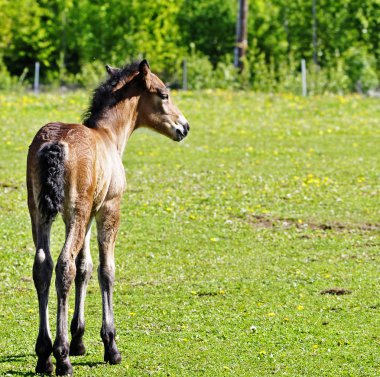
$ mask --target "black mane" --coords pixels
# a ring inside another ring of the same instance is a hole
[[[83,115],[83,119],[82,123],[87,127],[92,128],[96,128],[98,122],[101,118],[105,109],[111,107],[115,105],[120,101],[120,97],[116,95],[113,89],[122,78],[127,78],[133,73],[137,71],[139,66],[140,62],[134,62],[130,64],[125,66],[114,74],[101,84],[94,90],[92,99],[89,106],[87,110]]]

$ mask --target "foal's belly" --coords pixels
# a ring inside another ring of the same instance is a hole
[[[96,170],[97,179],[94,197],[94,207],[95,211],[99,210],[104,202],[121,196],[126,188],[126,181],[124,168],[120,157],[115,149],[112,153],[108,152],[105,157],[101,159],[99,158],[96,165]]]

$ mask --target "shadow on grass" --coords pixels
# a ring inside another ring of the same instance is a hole
[[[26,358],[33,356],[35,356],[32,354],[20,354],[16,355],[12,355],[0,356],[0,363],[11,363],[24,362]],[[35,373],[31,371],[26,372],[18,371],[16,366],[15,370],[9,370],[5,372],[5,375],[9,375],[28,376],[35,376]]]
[[[23,363],[26,359],[30,357],[35,356],[34,354],[18,354],[16,355],[12,355],[0,356],[0,363]],[[106,363],[102,361],[87,361],[83,360],[79,361],[71,359],[72,364],[74,368],[77,366],[82,366],[95,367]],[[14,370],[7,370],[4,375],[15,375],[28,377],[29,376],[35,376],[35,373],[31,371],[26,372],[18,370],[16,364]]]
[[[33,356],[35,355],[30,353],[28,354],[24,354],[10,355],[0,356],[0,363],[13,362],[20,362],[24,361],[22,359]]]
[[[71,362],[73,366],[73,367],[78,366],[84,366],[95,367],[101,365],[105,365],[106,363],[102,361],[76,361],[72,359],[71,358]]]

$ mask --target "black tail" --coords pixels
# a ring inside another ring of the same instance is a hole
[[[57,213],[61,211],[64,197],[64,160],[65,154],[63,145],[56,143],[48,144],[41,149],[38,155],[39,161],[39,175],[41,187],[39,198],[39,209],[47,221],[53,220]]]

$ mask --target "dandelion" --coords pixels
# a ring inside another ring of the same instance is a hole
[[[304,310],[304,306],[300,305],[298,305],[297,308],[297,310],[301,311]]]
[[[257,332],[257,327],[253,325],[250,327],[250,331],[254,333]]]
[[[269,312],[267,315],[270,317],[273,317],[277,315],[273,312]]]
[[[259,355],[262,356],[266,355],[267,352],[265,350],[261,350],[260,352],[259,350]]]

